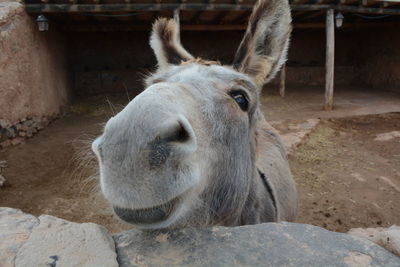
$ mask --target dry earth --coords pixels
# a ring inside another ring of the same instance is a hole
[[[345,232],[351,228],[361,227],[387,226],[400,223],[400,211],[398,204],[400,197],[400,137],[391,132],[400,130],[400,113],[355,117],[340,119],[322,120],[315,130],[289,158],[298,187],[300,198],[299,222],[322,226],[330,230]],[[96,163],[86,156],[89,140],[98,134],[104,122],[110,115],[104,113],[104,106],[98,105],[95,99],[92,103],[73,106],[71,115],[56,121],[46,129],[22,145],[0,151],[0,160],[7,160],[9,167],[2,171],[7,180],[4,186],[0,188],[0,206],[18,208],[35,215],[48,214],[76,222],[93,222],[107,226],[112,233],[130,228],[114,218],[107,204],[97,190],[96,179],[86,178],[95,175]],[[293,121],[279,122],[279,130],[286,133],[297,129],[292,127]],[[111,105],[107,109],[110,114],[119,108]],[[380,141],[378,134],[391,133],[386,135]],[[113,103],[119,102],[112,99]]]
[[[400,138],[392,133],[400,130],[400,113],[390,113],[388,114],[363,116],[338,119],[323,120],[305,142],[289,158],[292,170],[296,180],[300,196],[300,213],[297,222],[308,223],[326,228],[330,230],[344,232],[357,227],[387,227],[394,224],[400,225]],[[389,134],[391,138],[381,139]]]

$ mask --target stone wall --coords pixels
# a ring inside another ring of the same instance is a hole
[[[111,236],[105,228],[99,225],[90,223],[78,224],[47,215],[36,217],[11,208],[0,208],[0,266],[94,266],[103,267],[119,266],[123,267],[144,266],[352,266],[372,266],[399,267],[400,258],[368,240],[341,233],[331,232],[315,226],[291,223],[270,223],[237,227],[217,227],[201,229],[189,228],[185,229],[148,231],[132,230]],[[389,238],[395,242],[400,241],[397,232]]]
[[[54,25],[50,25],[50,32],[39,32],[35,20],[25,13],[22,5],[17,2],[1,2],[0,7],[0,45],[1,49],[0,56],[0,117],[3,121],[2,125],[7,124],[17,126],[18,122],[36,117],[49,119],[59,113],[61,107],[67,104],[69,98],[68,89],[70,85],[68,81],[65,47],[65,39],[57,30]]]
[[[13,124],[8,121],[4,119],[0,119],[0,148],[4,148],[8,147],[12,145],[17,145],[24,142],[25,138],[30,138],[39,131],[50,124],[53,120],[57,118],[58,115],[54,114],[47,116],[39,116],[27,117],[19,120]]]

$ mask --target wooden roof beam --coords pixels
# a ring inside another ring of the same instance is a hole
[[[250,12],[242,12],[244,13],[238,16],[238,17],[233,20],[233,24],[240,24],[244,23],[245,19],[247,21],[250,15]]]
[[[360,0],[339,0],[339,4],[353,4],[359,1]]]
[[[301,4],[308,3],[308,0],[292,0],[291,4]]]
[[[220,13],[214,17],[208,24],[221,24],[221,20],[222,22],[225,17],[226,17],[229,12],[230,11],[220,11],[222,12],[218,12]]]
[[[337,11],[348,12],[358,13],[373,14],[381,14],[396,15],[400,15],[400,11],[399,9],[381,8],[367,7],[359,6],[341,5],[324,4],[320,5],[292,5],[292,10],[324,10],[333,9]]]
[[[360,5],[365,6],[371,6],[377,4],[378,2],[374,0],[360,0]]]
[[[253,5],[222,4],[216,3],[211,4],[203,3],[188,3],[184,4],[178,3],[143,4],[132,3],[132,4],[55,4],[47,4],[26,4],[26,9],[28,13],[83,13],[116,12],[152,11],[171,10],[177,9],[184,10],[196,10],[200,11],[205,10],[226,11],[233,10],[237,10],[252,11]],[[313,5],[299,4],[297,5],[292,5],[292,10],[299,11],[310,10],[308,11],[334,9],[338,11],[359,13],[380,14],[400,15],[400,9],[388,8],[380,8],[356,6],[329,4]]]
[[[92,22],[94,23],[90,25],[79,23],[67,23],[69,24],[62,23],[59,25],[63,30],[75,32],[93,32],[122,31],[149,31],[152,27],[148,24],[145,25],[141,24],[118,24],[120,25],[112,24],[100,24]],[[246,30],[246,24],[237,25],[231,24],[218,25],[196,24],[181,24],[181,31],[229,31]],[[372,24],[368,22],[356,22],[354,23],[347,23],[342,26],[343,28],[357,30],[357,29],[366,28],[370,29],[375,27],[376,28],[386,27],[387,28],[395,28],[400,27],[400,24],[395,22],[383,22]],[[294,29],[319,29],[323,30],[326,26],[324,22],[306,22],[302,23],[294,23]]]
[[[387,7],[400,5],[400,1],[396,0],[389,1],[387,0],[385,2],[384,0],[381,4],[383,8],[387,8]]]
[[[326,14],[326,11],[324,10],[317,10],[319,11],[315,11],[308,15],[301,18],[303,20],[309,20],[313,18],[321,16]]]
[[[197,11],[190,20],[190,24],[197,24],[199,21],[199,19],[203,12],[201,11]]]

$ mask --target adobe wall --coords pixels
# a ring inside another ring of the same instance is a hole
[[[22,119],[34,117],[51,117],[59,113],[61,107],[67,103],[68,99],[68,89],[69,85],[67,75],[66,66],[64,38],[50,24],[50,32],[38,32],[36,21],[25,13],[21,4],[14,2],[2,2],[0,8],[0,45],[1,49],[0,56],[0,119],[2,119],[2,127],[6,124],[10,124],[14,125]]]
[[[400,91],[400,36],[397,29],[393,28],[387,28],[385,29],[367,29],[359,30],[354,32],[355,42],[353,42],[354,50],[354,60],[356,79],[357,83],[374,88],[378,88],[390,90]]]

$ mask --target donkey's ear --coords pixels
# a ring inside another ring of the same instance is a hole
[[[175,20],[171,19],[160,18],[154,23],[150,40],[150,44],[154,52],[158,62],[159,68],[163,69],[167,68],[169,64],[177,65],[184,61],[188,60],[193,59],[193,56],[186,51],[182,46],[180,42],[180,38],[179,27]]]
[[[254,7],[244,36],[236,53],[233,66],[238,71],[248,74],[254,81],[257,85],[261,87],[273,78],[279,70],[282,65],[286,60],[291,30],[291,19],[290,8],[287,0],[258,0]]]

